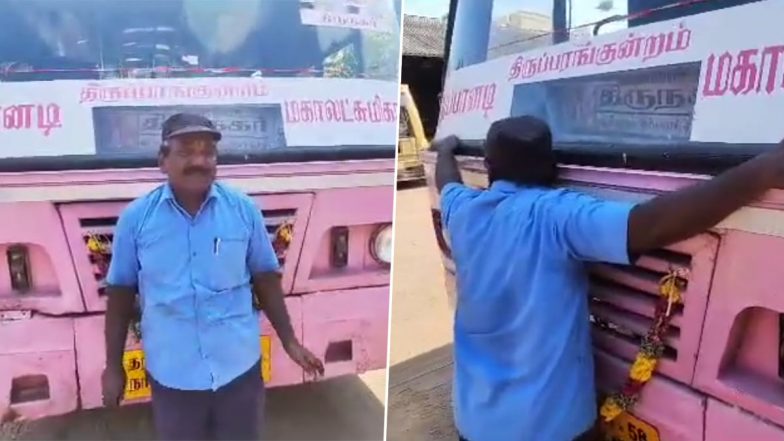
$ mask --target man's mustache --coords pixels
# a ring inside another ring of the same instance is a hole
[[[184,170],[184,175],[188,175],[197,174],[206,175],[210,174],[210,170],[206,168],[200,167],[189,167]]]

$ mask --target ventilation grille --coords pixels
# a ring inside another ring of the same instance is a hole
[[[272,243],[275,244],[275,234],[278,228],[285,223],[288,222],[292,225],[292,230],[295,222],[296,214],[296,209],[279,209],[277,210],[262,210],[266,225],[269,238]],[[278,252],[278,258],[281,268],[285,263],[286,251],[282,252]]]
[[[652,326],[656,303],[659,299],[659,282],[669,271],[677,269],[691,269],[692,256],[670,250],[659,250],[643,256],[632,266],[601,264],[591,265],[590,273],[591,322],[593,329],[593,340],[595,345],[612,354],[628,359],[630,353],[635,353],[643,338]],[[678,348],[683,311],[683,305],[673,305],[671,325],[665,336],[665,351],[662,359],[676,361],[678,356]],[[684,295],[684,301],[688,301],[688,295]]]
[[[99,295],[104,295],[104,277],[97,261],[94,258],[88,251],[87,247],[87,243],[91,235],[96,235],[101,237],[110,244],[113,239],[113,232],[118,219],[117,217],[103,217],[99,218],[85,218],[79,219],[80,228],[82,233],[83,249],[89,259],[93,276],[98,285],[98,291]],[[270,239],[274,243],[276,230],[285,222],[289,222],[293,225],[296,217],[297,209],[278,209],[276,210],[262,210],[266,225],[267,232]],[[282,267],[285,263],[285,253],[279,256],[279,262]]]
[[[87,244],[90,236],[94,235],[99,237],[107,243],[111,243],[113,239],[113,234],[115,226],[119,217],[102,217],[100,218],[83,218],[79,220],[83,245],[83,249],[87,256],[91,267],[93,277],[98,284],[98,294],[102,297],[105,293],[105,286],[104,275],[99,267],[99,263],[92,254],[88,251]],[[109,258],[112,258],[110,253]]]

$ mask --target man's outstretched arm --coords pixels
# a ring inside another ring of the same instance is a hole
[[[629,215],[628,244],[629,253],[633,255],[642,253],[686,239],[709,229],[723,220],[735,211],[761,196],[766,190],[784,185],[784,140],[776,150],[760,155],[710,180],[682,190],[659,196],[635,207]]]
[[[767,190],[784,185],[784,143],[779,148],[750,160],[710,180],[688,188],[659,196],[639,204],[599,200],[583,194],[567,193],[548,210],[555,216],[554,238],[576,259],[586,261],[601,261],[615,263],[628,263],[640,254],[681,241],[710,229],[732,213],[760,196]]]

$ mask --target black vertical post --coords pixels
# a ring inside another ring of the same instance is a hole
[[[443,57],[443,67],[441,83],[441,89],[443,92],[443,89],[446,77],[448,71],[451,43],[454,26],[455,18],[459,0],[450,0],[448,15],[445,33]]]
[[[570,0],[554,0],[553,3],[552,22],[553,28],[553,34],[552,43],[556,44],[568,41],[569,39],[569,28],[572,24],[567,22],[567,10],[570,6]]]

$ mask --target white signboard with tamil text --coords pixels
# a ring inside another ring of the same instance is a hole
[[[89,81],[75,80],[0,83],[0,158],[73,155],[132,154],[137,151],[158,150],[161,122],[171,114],[183,111],[202,113],[212,118],[225,135],[221,145],[237,151],[255,151],[295,146],[392,145],[396,135],[398,85],[392,82],[362,79],[281,78],[196,78],[192,79],[146,79]]]

